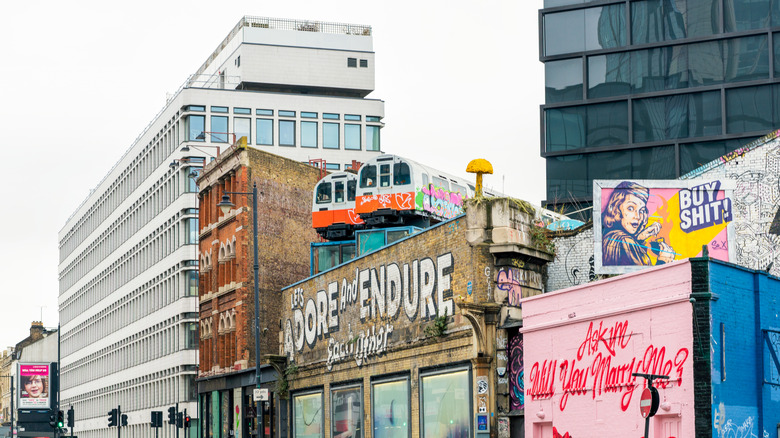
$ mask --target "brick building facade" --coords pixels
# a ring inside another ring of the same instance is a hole
[[[513,388],[510,376],[522,376],[522,357],[512,366],[509,345],[521,317],[519,299],[541,293],[546,262],[552,258],[531,236],[533,215],[526,214],[528,206],[505,199],[487,200],[468,201],[465,214],[282,289],[283,351],[289,361],[285,374],[290,395],[289,410],[290,436],[405,436],[412,437],[463,436],[508,436],[512,421],[522,429],[522,389]],[[493,434],[479,430],[490,427]]]
[[[252,391],[255,386],[255,301],[254,297],[252,188],[256,183],[258,195],[258,223],[260,327],[261,335],[259,349],[261,356],[278,353],[280,308],[279,289],[304,278],[309,274],[309,243],[318,238],[311,226],[311,193],[321,173],[314,167],[252,148],[233,146],[205,166],[197,181],[200,188],[199,235],[200,359],[198,385],[202,437],[232,436],[239,438],[253,433],[256,426]],[[277,372],[261,358],[259,374],[262,386],[273,391]],[[217,205],[226,192],[244,192],[250,195],[232,194],[228,196],[236,206],[224,215]],[[272,417],[269,410],[264,418],[266,431],[270,434]]]

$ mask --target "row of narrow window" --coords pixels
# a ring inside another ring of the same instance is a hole
[[[84,312],[99,301],[125,285],[127,282],[175,251],[183,244],[190,244],[190,235],[181,236],[182,221],[186,232],[190,228],[197,227],[197,218],[173,218],[157,229],[153,231],[141,242],[120,257],[108,267],[98,274],[63,303],[60,310],[62,321],[66,323]],[[176,216],[182,216],[180,211]]]
[[[180,125],[178,121],[180,114],[177,112],[173,119],[155,136],[122,173],[104,192],[82,217],[77,221],[60,242],[60,263],[64,260],[113,212],[148,176],[164,162],[179,144],[179,129]]]
[[[188,184],[181,188],[181,177],[180,172],[168,172],[119,217],[97,238],[64,268],[60,272],[60,293],[64,292],[105,259],[139,230],[148,224],[150,220],[166,209],[184,191],[188,191]]]

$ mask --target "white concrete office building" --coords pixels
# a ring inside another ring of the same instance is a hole
[[[59,233],[59,305],[62,336],[62,405],[74,406],[77,420],[74,434],[82,438],[114,438],[116,430],[107,428],[107,412],[119,405],[129,420],[121,435],[135,438],[156,436],[149,426],[151,411],[164,411],[164,424],[158,435],[163,438],[175,436],[174,429],[167,425],[167,408],[176,404],[193,418],[191,436],[197,433],[198,294],[197,289],[198,191],[190,174],[241,136],[255,147],[300,161],[319,160],[330,169],[343,169],[354,161],[364,162],[380,152],[380,131],[384,114],[384,102],[365,98],[374,88],[374,56],[369,26],[249,17],[243,17],[195,74],[180,88],[70,218]]]

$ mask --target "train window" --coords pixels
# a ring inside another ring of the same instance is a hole
[[[360,187],[363,188],[372,187],[376,187],[376,166],[372,165],[364,165],[360,173]]]
[[[355,201],[356,193],[356,189],[357,181],[355,180],[351,180],[347,182],[347,200],[351,202]]]
[[[334,202],[337,203],[343,203],[344,201],[344,183],[340,181],[334,183]]]
[[[445,190],[449,190],[449,185],[446,179],[434,176],[432,178],[433,185],[438,188],[444,189]]]
[[[462,195],[464,196],[467,195],[467,191],[466,191],[465,187],[462,186],[455,183],[452,183],[452,192],[458,192]]]
[[[317,204],[323,204],[330,203],[331,199],[331,183],[322,183],[317,187],[316,200]]]
[[[394,178],[393,185],[406,185],[411,183],[410,169],[407,163],[399,162],[401,163],[395,163],[393,171]]]
[[[386,187],[390,186],[390,165],[388,164],[383,164],[381,165],[380,166],[380,187]]]
[[[422,176],[422,185],[423,187],[427,187],[429,183],[428,173],[423,173]]]

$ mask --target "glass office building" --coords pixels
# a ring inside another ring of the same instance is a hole
[[[584,210],[577,214],[589,219],[593,179],[674,179],[765,134],[780,124],[780,2],[767,0],[627,0],[618,1],[545,0],[540,15],[540,59],[545,65],[545,103],[542,107],[541,152],[547,163],[547,208],[571,211]]]

